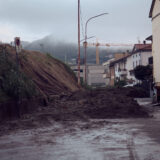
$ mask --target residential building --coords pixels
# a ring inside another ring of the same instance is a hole
[[[106,86],[112,85],[110,83],[110,78],[111,80],[110,76],[111,77],[110,73],[111,75],[110,70],[110,63],[116,59],[114,58],[112,58],[102,64],[104,67],[105,65],[105,73],[103,74],[103,78],[105,78],[106,82]],[[113,69],[112,72],[113,74]],[[112,84],[113,86],[113,83]]]
[[[135,78],[133,71],[137,66],[141,65],[145,66],[149,65],[149,60],[152,56],[152,48],[151,44],[147,44],[145,43],[143,44],[135,44],[132,51],[132,54],[126,57],[127,58],[126,61],[127,78],[128,83],[136,84],[140,82]]]
[[[108,60],[108,61],[103,63],[102,65],[107,67],[106,68],[105,72],[103,76],[106,80],[106,85],[114,86],[112,85],[114,85],[115,77],[115,70],[114,66],[109,65],[112,63],[112,62],[122,58],[126,56],[127,55],[129,54],[127,53],[115,53],[114,56],[115,57]]]
[[[113,86],[115,81],[122,80],[120,81],[125,80],[129,85],[130,83],[134,84],[141,83],[135,77],[133,71],[136,67],[140,65],[144,65],[145,66],[149,64],[149,60],[152,56],[152,53],[151,44],[147,44],[146,43],[142,44],[135,44],[134,46],[131,54],[127,54],[123,57],[119,59],[115,60],[110,63],[110,85],[112,85]]]
[[[125,80],[126,80],[127,77],[125,76],[127,76],[126,63],[127,58],[125,58],[129,56],[127,54],[126,56],[119,59],[111,62],[110,65],[110,76],[111,74],[110,79],[110,85],[113,86],[115,81],[122,80],[120,81]]]
[[[160,100],[160,70],[159,72],[160,68],[160,1],[158,0],[152,0],[151,8],[150,11],[149,16],[152,20],[152,40],[153,38],[152,46],[153,62],[153,74],[155,86],[155,89],[158,100]]]

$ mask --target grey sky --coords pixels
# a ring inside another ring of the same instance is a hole
[[[68,41],[77,43],[77,0],[0,0],[0,40],[9,42],[16,36],[20,36],[22,40],[27,41],[32,41],[43,37],[52,33],[55,39]],[[100,41],[107,42],[111,42],[136,43],[138,37],[142,40],[151,34],[151,21],[148,17],[150,7],[151,3],[151,0],[81,0],[81,5],[83,24],[84,25],[87,19],[92,16],[105,12],[110,14],[93,20],[89,23],[88,28],[88,36],[96,36]]]

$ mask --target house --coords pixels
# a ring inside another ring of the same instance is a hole
[[[149,65],[149,60],[152,56],[152,48],[151,44],[146,44],[144,41],[144,44],[135,44],[132,51],[132,54],[127,57],[126,62],[127,78],[128,83],[136,84],[141,82],[137,80],[134,75],[133,71],[137,66],[141,65],[145,66]]]
[[[129,54],[127,53],[115,53],[114,56],[114,58],[112,58],[102,64],[102,65],[106,67],[105,69],[105,73],[103,74],[103,78],[104,77],[106,81],[106,85],[108,86],[111,85],[109,86],[114,86],[115,78],[115,70],[114,65],[111,66],[110,64],[115,61],[124,57]]]
[[[110,63],[110,85],[113,86],[115,81],[125,81],[129,84],[134,84],[141,83],[135,77],[133,71],[136,67],[140,65],[144,65],[145,66],[149,64],[149,60],[152,56],[152,53],[151,44],[146,44],[144,41],[144,44],[135,44],[134,46],[131,54],[127,54],[123,57],[119,59],[115,60]]]
[[[114,58],[112,58],[102,64],[104,67],[105,65],[105,73],[103,74],[103,78],[105,78],[106,82],[106,86],[109,86],[111,82],[110,81],[111,78],[109,77],[111,77],[110,72],[110,63],[116,59]],[[112,71],[112,73],[113,73],[113,72]],[[112,84],[113,86],[113,83]]]
[[[150,10],[149,17],[151,18],[152,22],[152,41],[153,39],[152,46],[153,63],[153,74],[155,86],[155,90],[157,97],[158,100],[160,100],[160,70],[159,72],[160,68],[160,1],[158,0],[152,0],[151,8]]]
[[[115,82],[116,81],[120,81],[118,80],[123,81],[123,80],[125,81],[127,77],[125,76],[127,76],[126,63],[126,57],[129,55],[126,55],[126,56],[114,61],[110,63],[110,85],[113,86],[114,86]]]
[[[125,73],[126,75],[125,71],[126,73],[125,68],[126,61],[125,58],[129,55],[128,51],[127,53],[116,53],[115,56],[114,60],[110,61],[109,67],[110,77],[110,86],[114,86],[116,79],[123,80],[125,79]]]

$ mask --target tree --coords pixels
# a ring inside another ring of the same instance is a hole
[[[139,66],[137,66],[134,70],[134,74],[136,78],[137,79],[142,81],[149,80],[152,78],[153,70],[151,66],[149,65],[145,66],[141,65]]]

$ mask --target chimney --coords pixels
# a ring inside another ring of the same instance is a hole
[[[146,44],[146,41],[144,39],[143,44]]]

